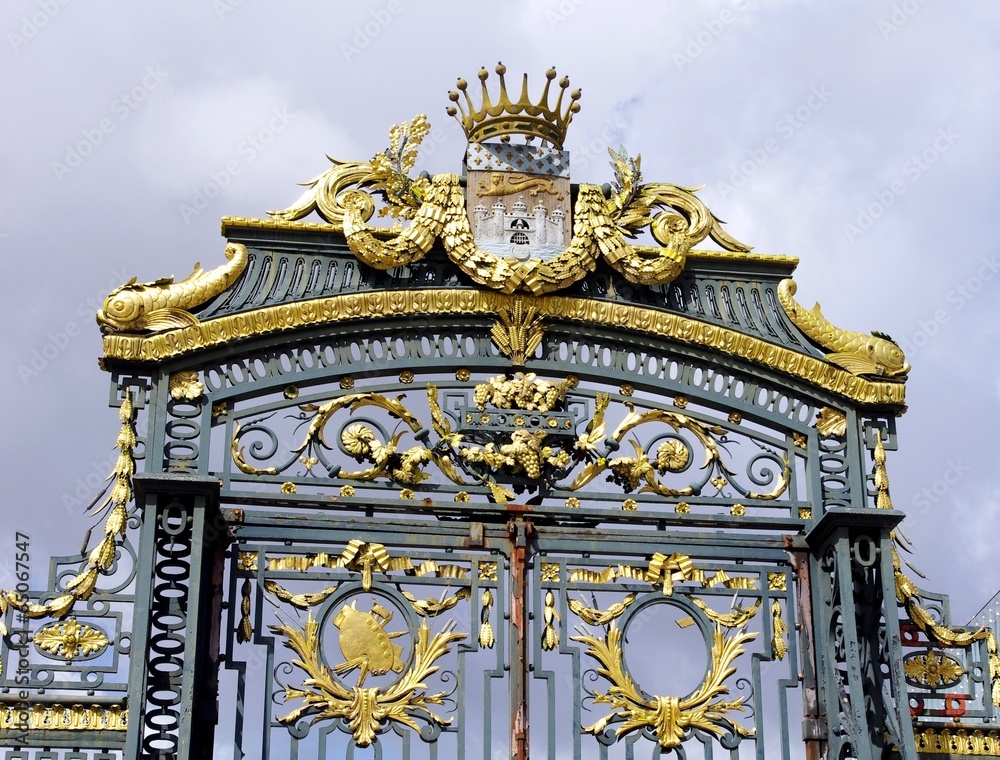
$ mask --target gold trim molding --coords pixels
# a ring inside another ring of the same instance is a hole
[[[126,731],[128,709],[122,705],[113,705],[106,707],[97,705],[89,706],[78,704],[32,704],[0,704],[0,731],[46,730],[71,731]]]
[[[221,220],[221,231],[223,236],[228,236],[232,229],[260,229],[294,231],[315,232],[326,234],[333,232],[338,232],[342,229],[336,225],[324,222],[310,222],[296,221],[274,218],[262,218],[234,216],[223,216]]]
[[[687,263],[702,261],[723,261],[733,263],[767,264],[776,265],[786,265],[794,268],[799,264],[800,260],[797,256],[781,254],[772,254],[699,249],[690,249],[687,255]]]
[[[412,291],[385,291],[363,294],[349,294],[263,308],[149,335],[104,335],[103,343],[105,358],[132,361],[156,362],[240,339],[318,324],[419,314],[436,315],[452,314],[494,316],[502,309],[511,308],[521,298],[537,308],[541,317],[593,324],[644,333],[716,350],[777,370],[859,403],[903,406],[906,388],[902,383],[871,380],[854,375],[825,361],[726,328],[647,308],[559,296],[531,297],[463,289],[433,289]]]
[[[914,732],[917,751],[921,754],[936,754],[961,757],[968,756],[1000,757],[1000,732],[993,730],[984,730],[966,726],[953,726],[948,728],[936,729],[931,728],[921,729],[917,728]]]

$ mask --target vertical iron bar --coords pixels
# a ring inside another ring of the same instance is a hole
[[[140,520],[137,560],[134,614],[131,640],[132,656],[129,667],[129,694],[126,745],[124,756],[125,760],[136,760],[140,757],[141,739],[144,732],[144,713],[148,671],[144,655],[148,650],[152,582],[155,570],[155,547],[156,511],[151,509],[137,509]]]
[[[851,542],[846,530],[840,529],[835,540],[836,566],[836,575],[843,612],[844,659],[847,673],[847,686],[849,703],[846,707],[850,712],[858,733],[852,744],[857,760],[874,760],[871,745],[868,740],[868,726],[862,669],[861,645],[856,624],[854,604],[854,575],[852,571]]]
[[[527,625],[528,621],[527,596],[527,561],[528,557],[527,534],[531,523],[520,517],[508,523],[508,532],[513,544],[511,554],[511,621],[513,629],[510,695],[511,701],[511,751],[513,760],[528,760],[528,695],[527,691],[528,645]]]
[[[873,760],[881,755],[893,722],[888,717],[897,716],[901,738],[898,749],[901,760],[916,760],[911,724],[906,714],[906,693],[903,679],[895,591],[892,579],[890,532],[904,515],[896,510],[851,509],[836,508],[828,511],[806,538],[817,559],[832,548],[834,556],[831,572],[835,580],[841,608],[843,651],[841,663],[846,669],[846,687],[848,704],[841,706],[832,685],[836,683],[838,663],[830,656],[834,642],[829,639],[832,610],[825,604],[814,610],[817,639],[817,655],[827,689],[820,692],[820,707],[827,712],[826,738],[832,745],[840,738],[833,720],[841,708],[846,714],[847,740],[858,760]],[[892,694],[884,694],[877,669],[882,660],[889,662]],[[887,639],[883,647],[876,629],[881,618],[885,620]],[[817,576],[817,584],[829,582],[825,577]]]
[[[882,537],[880,549],[880,577],[885,608],[886,643],[890,673],[891,688],[894,704],[886,706],[894,711],[899,733],[899,739],[904,746],[898,747],[902,760],[918,759],[909,707],[901,653],[902,646],[896,600],[895,577],[892,556],[892,541],[887,530]]]
[[[801,669],[803,702],[803,740],[805,744],[806,760],[820,760],[822,753],[822,744],[823,730],[819,708],[817,682],[817,669],[815,657],[815,640],[813,624],[812,589],[808,555],[802,551],[791,550],[789,554],[795,583],[795,593],[798,609],[798,622],[801,627],[798,638],[800,652],[798,661]]]

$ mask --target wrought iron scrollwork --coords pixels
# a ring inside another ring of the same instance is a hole
[[[293,418],[304,431],[283,455],[280,437],[270,422],[275,412],[235,426],[231,446],[232,461],[241,472],[254,476],[285,476],[296,472],[304,485],[317,474],[359,484],[384,481],[409,489],[431,479],[430,467],[456,486],[484,486],[495,501],[504,503],[521,491],[581,490],[601,474],[627,494],[633,491],[671,498],[698,495],[711,488],[716,495],[761,502],[777,500],[790,488],[791,471],[790,455],[745,436],[758,450],[745,460],[747,486],[727,462],[728,447],[735,442],[733,431],[683,412],[666,409],[640,409],[629,399],[622,404],[628,412],[608,435],[609,394],[597,393],[590,419],[581,420],[573,392],[579,381],[571,374],[558,383],[537,378],[532,372],[494,377],[476,385],[470,403],[455,395],[446,397],[453,405],[445,411],[436,385],[427,385],[427,406],[432,424],[426,428],[401,395],[394,400],[379,392],[355,392],[320,403],[299,404]],[[395,430],[361,413],[368,409],[381,409],[398,423]],[[667,484],[665,476],[675,478],[690,470],[698,473],[684,485]],[[347,470],[334,455],[369,465],[361,470]],[[627,439],[635,456],[613,456]],[[648,428],[657,431],[644,441],[635,434]],[[402,445],[405,434],[414,437],[416,445]],[[745,507],[738,505],[731,514],[742,516]]]

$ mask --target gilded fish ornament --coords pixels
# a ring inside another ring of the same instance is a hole
[[[207,272],[197,263],[191,274],[181,282],[174,282],[173,277],[163,278],[150,283],[137,283],[134,278],[108,295],[101,310],[96,315],[103,332],[153,332],[198,324],[198,319],[188,311],[203,304],[229,287],[244,270],[248,262],[248,252],[244,245],[230,242],[224,250],[228,263]]]
[[[858,376],[867,375],[897,377],[907,374],[911,366],[906,362],[902,349],[887,336],[877,332],[870,334],[849,331],[836,327],[823,316],[818,303],[809,311],[793,299],[798,286],[791,278],[781,280],[777,290],[778,299],[789,318],[807,337],[829,352],[826,357],[829,361]]]

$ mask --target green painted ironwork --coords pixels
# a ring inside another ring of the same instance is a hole
[[[866,408],[781,372],[705,348],[592,324],[549,322],[538,350],[516,369],[491,340],[492,316],[412,316],[408,319],[369,317],[245,339],[149,365],[110,362],[113,407],[130,395],[142,417],[144,456],[127,538],[117,550],[116,568],[76,618],[105,632],[111,644],[97,656],[67,662],[27,642],[46,621],[29,622],[19,638],[16,611],[8,610],[0,702],[17,700],[17,645],[30,649],[27,690],[31,704],[115,705],[127,709],[127,731],[2,730],[3,758],[82,758],[565,757],[886,757],[894,746],[903,758],[917,757],[910,712],[940,721],[953,718],[956,701],[906,675],[911,650],[930,651],[926,637],[900,617],[895,598],[891,535],[900,513],[873,509],[872,458],[876,430],[895,449],[894,409]],[[384,274],[360,265],[336,235],[247,229],[232,234],[251,248],[248,269],[195,315],[204,320],[333,294],[468,286],[440,254]],[[823,358],[776,304],[776,286],[789,268],[776,264],[700,262],[670,286],[639,288],[602,268],[571,287],[567,295],[662,310],[735,330],[778,346]],[[521,369],[555,384],[576,378],[554,410],[545,413],[481,406],[475,386]],[[549,419],[554,428],[539,477],[508,463],[490,475],[475,455]],[[995,720],[985,640],[955,659],[964,674],[946,683],[968,717]],[[48,588],[28,595],[53,599],[86,557],[56,558]],[[420,666],[420,640],[442,643],[420,686],[389,698]],[[595,655],[594,640],[614,649],[614,630],[623,635],[620,682]],[[313,436],[324,406],[357,394],[378,395],[386,404],[338,408]],[[587,454],[575,444],[605,402],[608,426]],[[844,413],[846,433],[821,433],[814,423],[825,406]],[[203,392],[174,398],[169,379],[194,372]],[[731,664],[724,691],[697,703],[698,689]],[[609,435],[630,414],[646,415],[652,424],[635,426],[615,441]],[[740,639],[744,628],[754,634],[729,661],[714,648]],[[926,594],[920,598],[947,622],[946,602]],[[581,486],[575,476],[588,463],[604,470]],[[365,699],[376,717],[370,734],[361,729]],[[680,677],[691,662],[707,663],[682,687]],[[447,457],[461,483],[430,462]],[[435,428],[434,398],[451,432]]]

